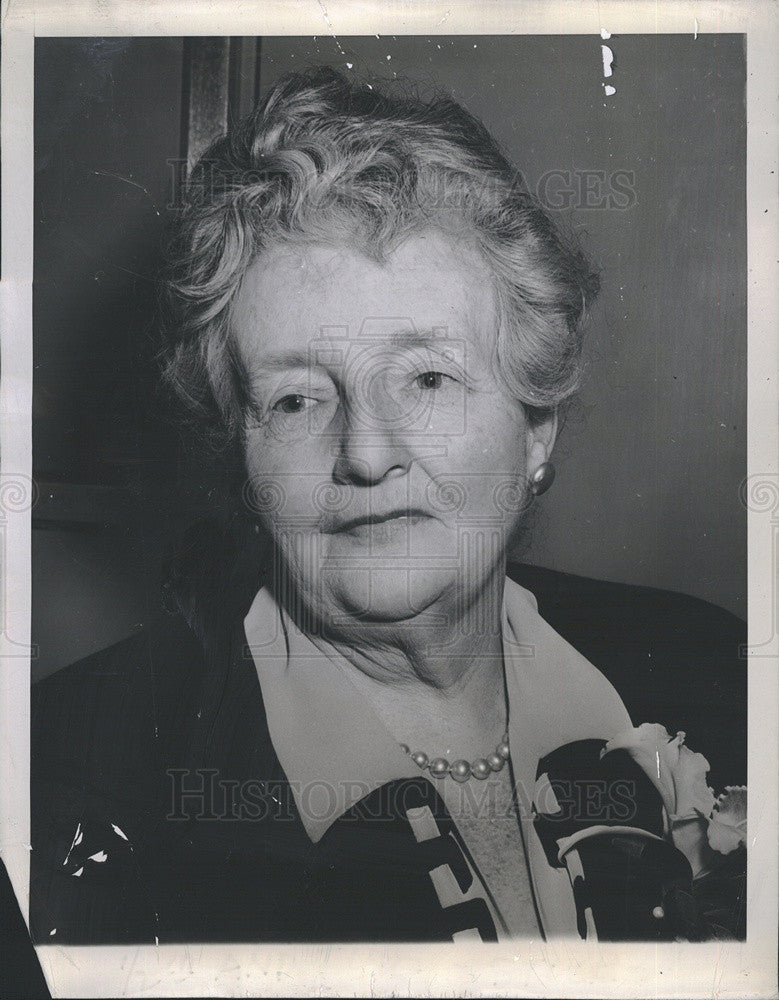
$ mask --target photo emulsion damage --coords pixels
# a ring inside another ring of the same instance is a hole
[[[33,641],[30,930],[35,943],[590,941],[667,942],[742,941],[746,934],[746,283],[745,39],[742,35],[681,36],[187,37],[37,38],[35,52]]]

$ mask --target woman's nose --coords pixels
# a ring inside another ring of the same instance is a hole
[[[363,401],[363,405],[350,404],[344,407],[343,420],[337,445],[333,475],[336,482],[363,485],[373,485],[385,479],[405,474],[411,463],[412,457],[402,416],[394,411],[388,400],[376,401],[372,403]]]

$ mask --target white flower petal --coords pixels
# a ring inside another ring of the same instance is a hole
[[[742,845],[746,846],[747,834],[747,790],[745,786],[726,786],[726,790],[718,798],[713,809],[707,832],[708,840],[712,848],[722,854],[727,854]]]
[[[707,838],[712,849],[722,854],[728,854],[746,842],[745,833],[736,828],[720,822],[716,818],[712,818],[708,825]]]
[[[671,738],[663,725],[644,723],[638,727],[626,730],[607,742],[600,756],[617,749],[624,749],[645,772],[662,797],[671,836],[675,845],[689,860],[695,873],[707,863],[706,853],[712,849],[726,854],[746,840],[746,789],[730,789],[717,801],[706,779],[710,764],[702,754],[694,752],[685,745],[686,734],[681,731]]]
[[[601,757],[610,752],[621,749],[625,750],[644,771],[660,793],[666,810],[670,814],[674,812],[675,800],[673,782],[670,769],[678,758],[678,736],[672,739],[663,725],[644,723],[638,727],[626,730],[607,742],[601,753]]]

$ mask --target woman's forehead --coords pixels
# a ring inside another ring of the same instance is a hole
[[[306,351],[310,342],[325,337],[395,341],[401,347],[403,339],[464,338],[483,345],[485,332],[495,326],[492,285],[486,264],[473,248],[455,245],[441,233],[433,232],[411,237],[379,263],[345,244],[284,247],[265,253],[247,269],[233,305],[231,320],[232,332],[244,357],[254,358],[276,352]]]

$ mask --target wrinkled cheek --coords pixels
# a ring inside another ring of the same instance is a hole
[[[281,561],[278,568],[281,575],[288,579],[298,592],[310,594],[318,586],[321,576],[322,555],[320,549],[321,536],[284,525],[278,526],[274,538],[278,555]]]
[[[323,489],[323,473],[315,471],[316,467],[305,455],[296,460],[291,468],[290,455],[278,455],[275,450],[257,450],[247,454],[245,465],[247,472],[243,490],[243,501],[249,513],[258,520],[274,538],[282,532],[314,531],[319,524],[324,508],[321,496]]]
[[[323,550],[325,539],[319,531],[313,530],[304,523],[302,518],[286,517],[266,512],[261,521],[274,544],[273,569],[277,581],[282,581],[294,591],[311,594],[322,582],[322,569],[326,561],[326,554]]]

